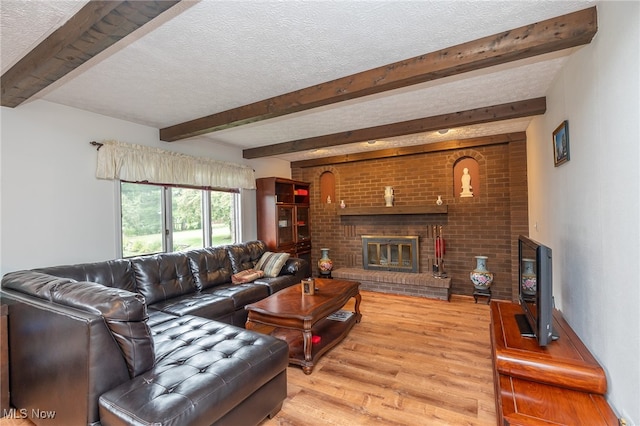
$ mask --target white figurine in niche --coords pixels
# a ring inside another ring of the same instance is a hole
[[[391,207],[393,206],[394,196],[394,191],[392,186],[385,186],[385,190],[384,197],[386,205],[386,207]]]
[[[463,170],[463,174],[461,178],[462,188],[462,192],[460,193],[460,197],[473,197],[471,182],[471,175],[470,177],[468,168],[464,168]]]

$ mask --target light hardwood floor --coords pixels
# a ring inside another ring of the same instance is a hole
[[[483,302],[474,303],[473,297],[453,296],[450,302],[414,297],[390,295],[371,292],[362,292],[362,321],[354,327],[344,341],[321,358],[311,375],[305,375],[299,366],[290,366],[288,370],[288,396],[281,410],[275,418],[263,422],[260,426],[293,425],[495,425],[496,421],[489,328],[490,318],[489,307]]]
[[[471,297],[455,296],[448,302],[415,297],[400,296],[371,292],[362,292],[362,321],[353,328],[345,340],[321,358],[311,375],[305,375],[299,366],[289,366],[288,371],[288,396],[276,418],[263,421],[260,426],[305,425],[492,425],[496,424],[489,328],[490,317],[488,305],[479,301],[477,305]],[[0,419],[0,426],[31,426],[29,421]]]

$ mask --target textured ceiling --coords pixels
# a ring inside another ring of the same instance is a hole
[[[37,98],[155,127],[162,128],[451,46],[593,6],[590,1],[353,1],[228,1],[206,0],[196,2],[184,1],[39,93]],[[212,151],[219,142],[244,149],[391,123],[543,96],[571,51],[563,51],[314,109],[200,136],[212,142]],[[1,43],[3,73],[84,5],[83,1],[27,1],[1,0]],[[277,157],[293,161],[376,149],[526,130],[529,119],[518,119],[457,129],[445,135],[434,133],[395,138],[374,144],[358,143],[323,150],[286,154]]]

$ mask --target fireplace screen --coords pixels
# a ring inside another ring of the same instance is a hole
[[[363,258],[363,269],[407,272],[419,272],[418,257],[418,236],[362,236]]]

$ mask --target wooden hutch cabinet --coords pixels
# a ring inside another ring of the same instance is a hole
[[[311,265],[311,239],[309,221],[310,192],[308,183],[275,177],[256,179],[257,193],[257,238],[263,240],[271,251],[290,253],[294,257],[306,259]],[[312,275],[310,266],[307,275]]]

